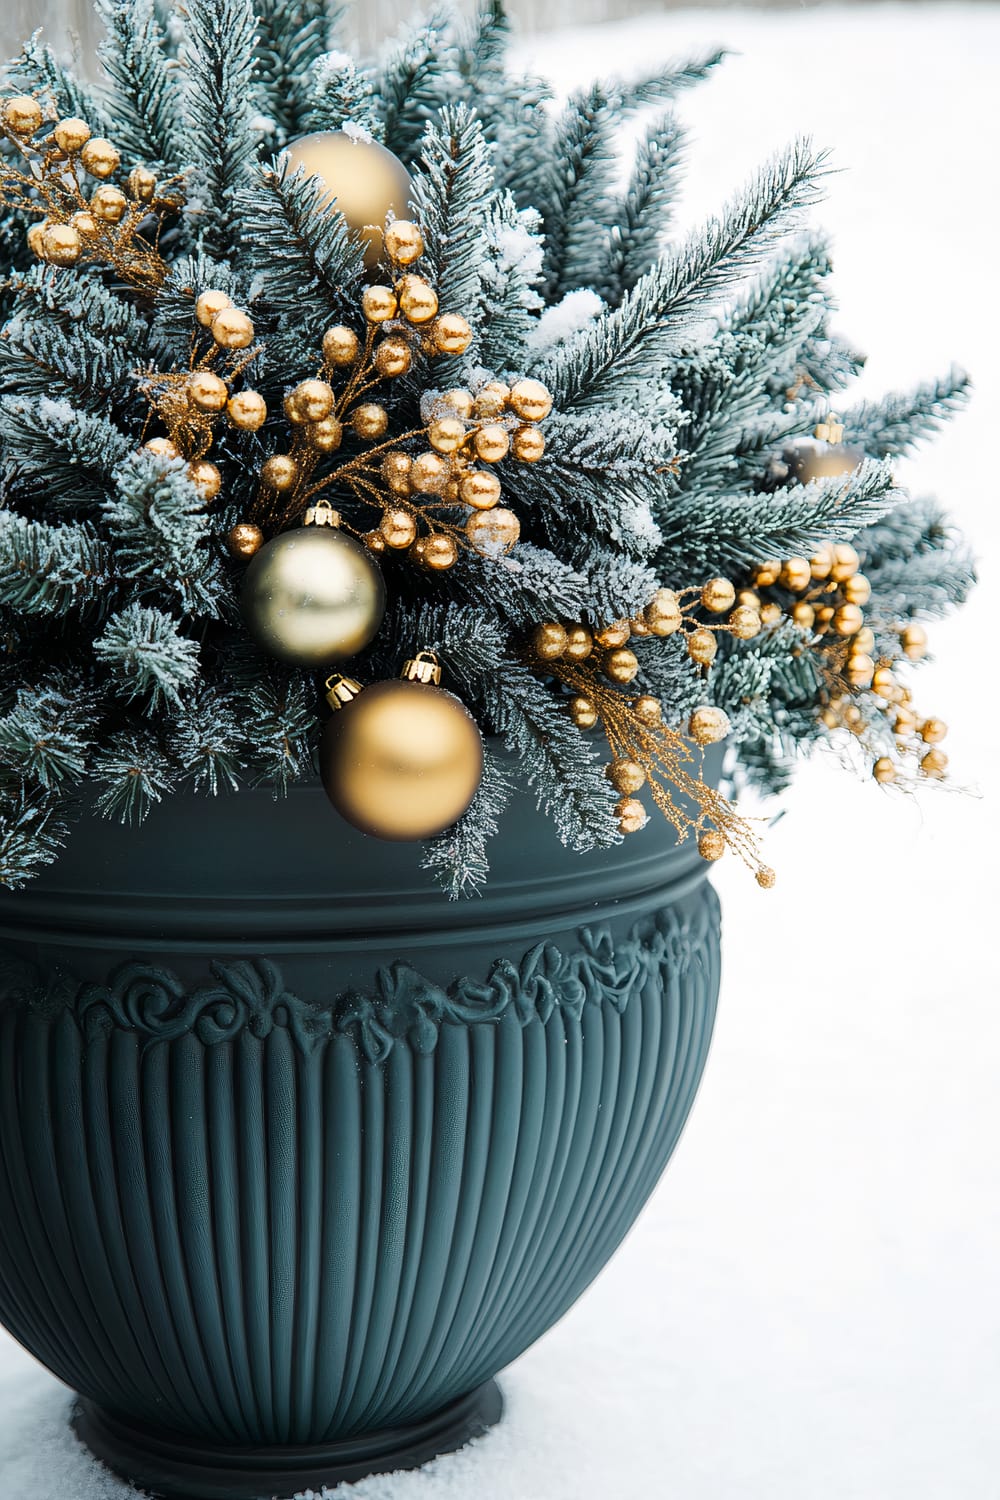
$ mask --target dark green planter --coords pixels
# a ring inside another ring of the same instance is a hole
[[[42,882],[0,901],[0,1319],[27,1348],[80,1394],[77,1431],[113,1467],[153,1493],[210,1500],[254,1500],[422,1462],[465,1441],[500,1416],[494,1376],[562,1315],[601,1268],[633,1222],[670,1156],[699,1085],[711,1033],[719,979],[719,908],[693,844],[677,849],[661,825],[607,853],[579,856],[564,850],[525,795],[508,813],[487,897],[451,905],[429,888],[413,848],[363,839],[334,818],[318,788],[299,788],[283,803],[264,791],[220,799],[174,798],[136,832],[92,820]]]

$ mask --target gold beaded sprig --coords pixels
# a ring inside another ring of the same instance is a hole
[[[107,138],[95,137],[86,121],[75,117],[55,118],[31,95],[19,95],[5,99],[0,107],[0,134],[10,149],[0,156],[0,202],[40,218],[27,231],[27,244],[39,260],[56,267],[70,267],[91,261],[111,267],[125,283],[141,291],[158,292],[167,278],[167,264],[156,249],[163,218],[178,211],[183,201],[178,178],[161,184],[154,173],[142,164],[125,171],[118,149]]]
[[[260,352],[252,320],[221,290],[207,289],[195,301],[196,332],[192,340],[189,369],[178,371],[144,371],[138,382],[153,411],[167,429],[167,436],[155,436],[144,444],[144,451],[187,461],[189,477],[209,503],[217,497],[223,484],[220,469],[206,457],[212,446],[217,425],[224,419],[236,431],[257,431],[267,418],[267,403],[257,390],[232,388]],[[230,550],[239,556],[247,556],[245,540],[234,548],[230,537]]]
[[[392,267],[392,284],[368,286],[362,295],[363,335],[344,324],[326,330],[318,372],[289,391],[283,407],[291,428],[291,443],[265,460],[252,520],[264,529],[279,530],[303,514],[331,486],[350,491],[357,503],[377,513],[376,525],[359,533],[372,552],[403,552],[431,572],[452,568],[464,548],[498,560],[510,551],[520,536],[519,517],[499,502],[503,491],[496,467],[505,460],[536,462],[546,445],[539,425],[552,409],[548,390],[536,380],[485,383],[476,390],[453,389],[436,398],[423,426],[392,434],[390,410],[375,398],[379,385],[410,373],[417,359],[465,353],[472,339],[472,328],[463,315],[441,311],[436,290],[410,269],[424,252],[423,236],[417,224],[396,220],[386,228],[384,245]],[[329,469],[323,462],[349,438],[365,447]]]

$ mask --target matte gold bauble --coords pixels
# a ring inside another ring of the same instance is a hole
[[[220,377],[207,370],[194,371],[188,381],[187,392],[189,400],[200,411],[210,414],[220,413],[226,406],[229,398],[228,386]]]
[[[35,99],[27,95],[20,95],[9,98],[3,105],[3,122],[12,132],[22,138],[30,137],[41,127],[43,116],[41,108]]]
[[[363,243],[365,267],[369,270],[375,269],[382,254],[386,217],[405,218],[412,189],[411,179],[401,161],[377,141],[336,131],[311,133],[292,142],[286,149],[292,169],[303,167],[307,174],[320,179],[327,192],[323,200],[325,205],[343,214],[349,228]]]
[[[240,522],[233,526],[227,535],[226,544],[228,550],[234,559],[247,561],[259,551],[264,541],[263,533],[254,523]]]
[[[373,684],[333,714],[324,732],[320,754],[321,773],[328,796],[340,815],[363,832],[386,840],[407,841],[430,838],[450,827],[467,809],[481,782],[484,751],[479,728],[462,703],[434,682],[405,678]]]
[[[318,668],[359,653],[372,639],[380,626],[386,602],[382,575],[368,551],[334,524],[302,526],[277,536],[258,551],[246,572],[242,592],[242,608],[248,627],[261,646],[276,658],[301,667]]]
[[[354,330],[345,325],[335,325],[326,331],[323,338],[322,347],[324,360],[329,364],[337,366],[346,366],[352,364],[359,354],[360,342]]]
[[[102,137],[94,137],[87,142],[81,152],[81,164],[90,175],[102,180],[110,177],[119,168],[121,161],[120,153],[110,141]]]
[[[53,134],[56,143],[60,150],[68,154],[78,153],[92,136],[91,127],[79,117],[68,117],[59,121],[54,127]]]

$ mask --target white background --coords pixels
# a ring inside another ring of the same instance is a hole
[[[993,1500],[1000,1495],[1000,985],[998,981],[996,760],[998,378],[996,73],[1000,54],[1000,10],[986,4],[678,14],[526,41],[523,51],[563,89],[612,70],[634,71],[719,39],[741,53],[681,105],[693,131],[686,220],[715,210],[767,154],[801,131],[832,147],[838,169],[818,217],[835,231],[841,328],[872,354],[864,385],[872,391],[909,385],[959,360],[976,375],[974,406],[900,478],[944,497],[982,555],[982,584],[971,607],[931,636],[938,660],[919,675],[918,704],[949,719],[953,780],[984,795],[929,788],[917,801],[853,779],[830,758],[805,769],[767,846],[780,883],[766,894],[736,865],[718,870],[726,913],[726,971],[718,1031],[702,1091],[674,1164],[624,1249],[574,1311],[504,1377],[509,1417],[487,1440],[416,1475],[369,1481],[352,1491],[353,1500],[639,1500]],[[0,1494],[4,1500],[121,1500],[127,1491],[76,1449],[65,1433],[66,1393],[0,1335]]]

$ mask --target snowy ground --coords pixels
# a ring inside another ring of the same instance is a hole
[[[805,773],[768,845],[780,886],[766,896],[736,867],[719,872],[727,910],[727,976],[717,1037],[702,1093],[674,1166],[617,1260],[565,1321],[505,1375],[509,1417],[487,1440],[419,1474],[365,1482],[350,1500],[648,1500],[992,1500],[1000,1494],[1000,1107],[1000,987],[993,929],[998,821],[995,799],[928,794],[918,807],[818,764]],[[985,652],[996,653],[998,363],[995,71],[1000,51],[1000,10],[986,5],[679,13],[532,41],[532,59],[564,88],[609,69],[632,69],[720,38],[742,54],[683,105],[697,138],[690,160],[690,216],[712,210],[770,150],[802,130],[834,148],[838,167],[822,217],[836,230],[843,328],[871,351],[870,387],[902,386],[957,359],[977,375],[975,406],[906,479],[943,493],[986,557],[978,599],[959,621],[934,631],[939,663],[924,674],[919,701],[951,721],[955,780],[989,788],[1000,727]],[[65,1431],[66,1393],[0,1334],[0,1497],[4,1500],[125,1500],[128,1491],[77,1451]]]

